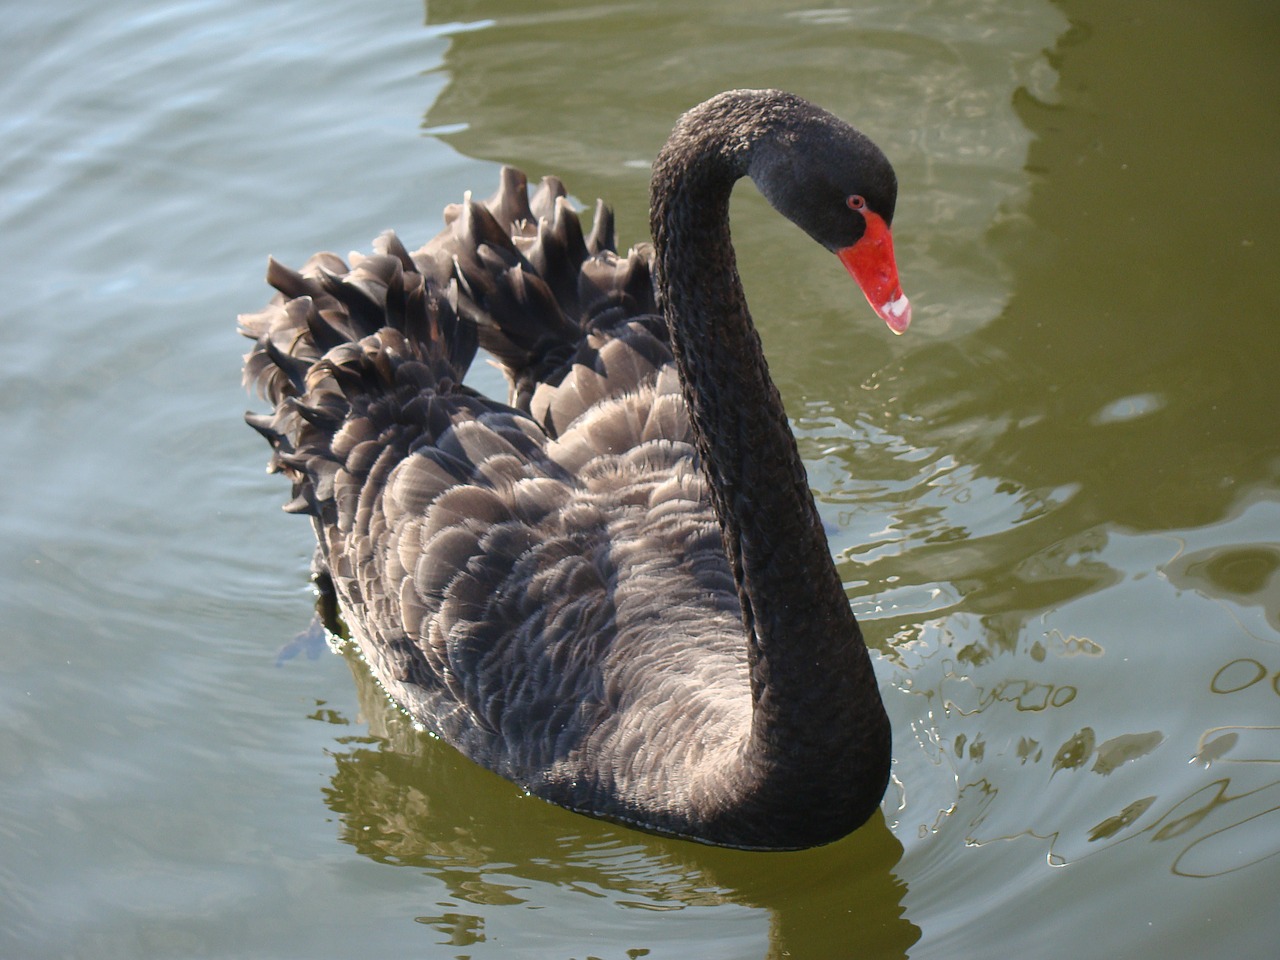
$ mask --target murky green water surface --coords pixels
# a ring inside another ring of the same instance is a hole
[[[132,1],[108,6],[69,2],[11,10],[0,86],[0,384],[0,539],[0,955],[7,957],[377,956],[583,958],[1273,956],[1280,872],[1280,186],[1280,74],[1274,64],[1280,17],[1271,3],[944,0],[805,8],[759,2],[608,4],[485,2],[342,4]],[[359,663],[330,654],[276,661],[310,616],[308,524],[279,513],[284,484],[261,473],[266,448],[242,424],[234,314],[260,306],[265,255],[299,264],[315,248],[358,249],[389,225],[415,245],[438,230],[440,208],[470,188],[489,193],[500,161],[563,177],[579,200],[610,199],[626,242],[644,239],[647,165],[680,110],[723,88],[790,87],[863,127],[895,161],[902,187],[894,239],[917,320],[906,338],[889,337],[835,263],[744,188],[733,202],[740,265],[856,610],[879,654],[878,670],[896,732],[896,773],[880,817],[845,841],[808,853],[759,856],[665,841],[568,814],[527,797],[417,732],[383,702]]]

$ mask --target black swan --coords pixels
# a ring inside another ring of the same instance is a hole
[[[731,91],[682,116],[652,168],[651,246],[615,253],[612,213],[600,203],[586,236],[559,180],[546,178],[530,200],[524,174],[508,168],[493,199],[448,207],[445,231],[412,254],[389,232],[369,256],[318,254],[298,273],[271,261],[267,279],[279,293],[264,311],[241,318],[243,334],[255,340],[243,376],[275,406],[272,415],[246,417],[274,448],[271,467],[292,479],[294,497],[285,509],[311,515],[318,542],[315,571],[377,679],[403,709],[462,753],[540,797],[582,813],[701,842],[751,849],[798,849],[837,840],[868,820],[882,799],[890,769],[890,730],[868,653],[831,557],[795,442],[747,309],[730,241],[728,211],[734,181],[749,175],[772,205],[840,258],[882,318],[900,334],[911,313],[898,282],[890,232],[897,192],[895,172],[878,147],[852,127],[798,97],[777,91]],[[511,385],[507,404],[486,398],[461,382],[480,345],[498,359]]]

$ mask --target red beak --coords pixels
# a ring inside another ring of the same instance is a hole
[[[911,306],[899,283],[890,229],[881,216],[869,210],[863,210],[867,228],[863,236],[851,246],[838,250],[836,254],[859,285],[876,314],[882,318],[894,333],[900,335],[906,331],[911,321]]]

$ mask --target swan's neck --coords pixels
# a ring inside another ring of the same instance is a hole
[[[730,191],[750,165],[750,142],[726,136],[718,140],[672,140],[655,165],[652,214],[658,281],[699,449],[740,596],[747,637],[753,712],[742,755],[744,765],[763,791],[790,790],[793,804],[814,808],[798,815],[840,817],[853,812],[823,808],[857,805],[861,823],[883,795],[889,732],[868,654],[836,570],[780,396],[769,375],[758,334],[750,318],[730,242],[728,212]]]

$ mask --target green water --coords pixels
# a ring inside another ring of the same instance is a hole
[[[607,4],[485,2],[256,5],[234,0],[163,4],[134,0],[108,8],[70,2],[10,11],[0,113],[0,384],[0,955],[11,957],[370,956],[594,958],[1271,956],[1280,928],[1272,902],[1280,877],[1280,273],[1279,7],[1265,2],[932,2],[801,8],[762,2]],[[740,267],[855,609],[866,627],[895,729],[895,774],[881,816],[844,842],[803,854],[753,855],[652,838],[545,806],[416,732],[376,694],[359,662],[330,654],[275,661],[310,616],[308,525],[277,510],[288,491],[261,472],[266,448],[242,423],[234,314],[260,306],[267,253],[298,264],[315,248],[358,249],[389,225],[415,244],[436,232],[442,204],[494,187],[498,162],[561,176],[584,205],[602,195],[615,205],[623,241],[643,240],[648,163],[679,111],[722,88],[769,85],[791,88],[861,126],[892,157],[902,183],[894,241],[916,319],[907,337],[889,336],[836,264],[743,187],[732,210]]]

